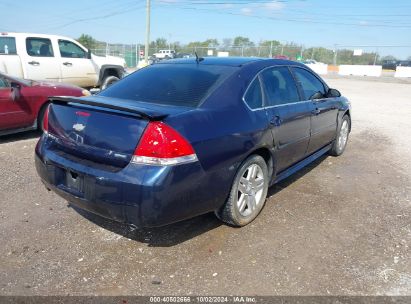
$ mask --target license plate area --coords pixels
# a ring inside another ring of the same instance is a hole
[[[84,192],[84,178],[82,175],[72,171],[68,170],[65,173],[65,186],[70,190],[83,194]]]

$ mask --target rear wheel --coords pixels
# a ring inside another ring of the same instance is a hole
[[[103,81],[103,82],[101,86],[101,90],[104,90],[105,89],[111,85],[119,80],[119,78],[115,76],[107,76]]]
[[[219,210],[215,212],[218,218],[224,222],[231,225],[240,227],[248,224],[256,218],[264,206],[268,189],[268,168],[264,159],[258,155],[252,155],[242,164],[238,170],[235,178],[227,201]]]
[[[330,154],[334,156],[340,156],[344,151],[346,147],[348,140],[350,130],[351,122],[349,115],[345,115],[342,119],[336,138],[330,151]]]

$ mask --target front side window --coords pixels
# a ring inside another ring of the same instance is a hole
[[[16,47],[16,42],[14,37],[0,37],[0,55],[15,55],[17,54]]]
[[[290,103],[298,102],[300,99],[298,94],[297,87],[292,75],[287,67],[283,66],[284,67],[274,67],[266,70],[262,72],[262,75],[267,98],[267,106],[273,106]]]
[[[318,92],[320,92],[325,97],[326,93],[323,83],[314,75],[310,72],[304,69],[300,68],[293,68],[293,71],[302,89],[305,96],[305,100],[309,100]]]
[[[74,43],[69,41],[64,40],[60,40],[58,41],[61,57],[66,58],[87,58],[87,54],[84,50]]]
[[[26,46],[27,54],[34,57],[53,57],[54,55],[52,45],[50,39],[42,38],[27,38],[26,41]]]
[[[245,96],[244,95],[244,100],[251,109],[255,109],[263,107],[262,106],[262,94],[260,82],[258,77],[253,80],[253,81],[247,90]]]

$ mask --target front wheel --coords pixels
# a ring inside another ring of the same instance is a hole
[[[239,227],[247,225],[256,218],[264,206],[267,194],[269,181],[267,164],[261,156],[257,155],[252,155],[244,161],[238,170],[236,175],[228,198],[224,205],[218,210],[215,213],[219,219],[228,224]]]
[[[348,115],[344,115],[341,122],[336,138],[330,151],[330,154],[334,156],[339,156],[343,153],[345,149],[347,144],[350,131],[351,123],[350,117]]]
[[[116,82],[119,81],[119,78],[115,76],[110,76],[106,77],[103,81],[103,82],[101,86],[101,90],[103,90],[110,86],[111,85]]]
[[[45,113],[49,105],[49,103],[47,103],[43,105],[40,110],[37,117],[37,129],[42,132],[44,132],[44,119]]]

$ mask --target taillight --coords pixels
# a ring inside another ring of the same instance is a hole
[[[43,131],[44,133],[48,133],[48,123],[49,109],[50,105],[49,104],[45,110],[43,118]]]
[[[162,122],[150,122],[146,128],[134,153],[132,160],[133,163],[156,165],[174,165],[197,161],[197,157],[194,150],[188,141],[175,130],[173,128]]]

